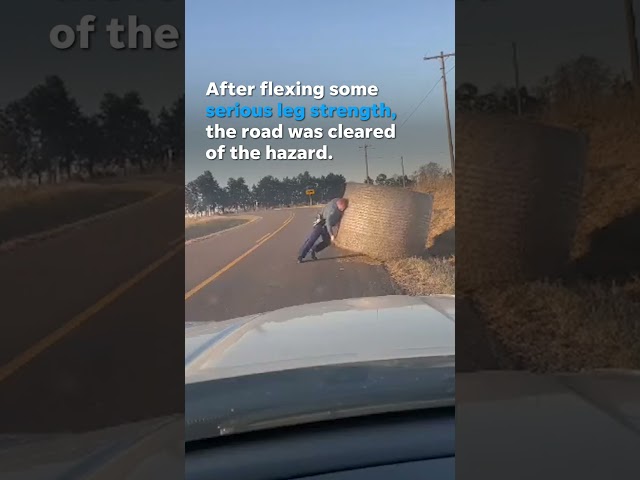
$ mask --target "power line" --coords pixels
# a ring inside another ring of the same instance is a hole
[[[365,166],[366,172],[366,181],[368,184],[369,180],[369,176],[368,155],[368,150],[369,148],[373,149],[373,147],[369,144],[365,144],[361,146],[359,146],[360,149],[364,149]]]
[[[424,57],[424,60],[433,60],[438,59],[440,62],[440,69],[442,73],[443,92],[444,96],[445,117],[447,130],[449,151],[451,166],[451,171],[455,179],[455,159],[453,145],[451,124],[450,117],[448,96],[446,75],[447,73],[445,66],[445,62],[447,58],[454,57],[455,53],[444,54],[442,50],[438,56]]]
[[[399,128],[402,128],[406,123],[420,107],[426,100],[435,89],[442,80],[444,78],[441,76],[434,84],[427,93],[416,106],[412,111],[408,117],[402,123]],[[402,155],[401,158],[402,178],[403,184],[404,188],[405,177],[404,166],[404,161]],[[455,68],[455,64],[446,71],[445,75],[451,72]]]
[[[442,80],[442,77],[440,77],[431,88],[409,115],[400,126],[399,128],[401,128],[413,115],[426,100],[433,91],[439,84]],[[452,70],[456,67],[455,66],[454,64],[447,72],[447,74]]]
[[[522,113],[521,104],[521,98],[519,73],[518,52],[517,44],[514,40],[512,43],[512,59],[514,71],[514,78],[516,94],[517,108],[517,113],[520,117]]]
[[[627,37],[630,59],[630,66],[633,82],[636,88],[640,87],[640,64],[638,44],[636,36],[636,22],[633,1],[631,0],[625,0],[625,13],[627,24]]]

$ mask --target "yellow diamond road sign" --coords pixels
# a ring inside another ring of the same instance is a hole
[[[307,189],[306,191],[306,195],[310,196],[315,194],[315,190],[313,189]]]

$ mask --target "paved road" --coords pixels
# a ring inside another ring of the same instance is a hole
[[[183,411],[183,336],[184,300],[180,288],[184,272],[184,256],[182,191],[178,190],[104,220],[42,242],[0,254],[1,309],[3,322],[0,337],[0,433],[71,431],[95,428]],[[136,283],[130,281],[150,266],[154,267]],[[115,290],[114,298],[104,297]]]
[[[300,264],[296,263],[297,252],[310,230],[317,210],[310,208],[298,208],[263,212],[259,220],[203,241],[188,245],[185,252],[185,302],[185,316],[187,321],[217,321],[291,306],[320,301],[398,293],[383,267],[355,261],[344,251],[331,247],[320,253],[317,262],[310,261]]]

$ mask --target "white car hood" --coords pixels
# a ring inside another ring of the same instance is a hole
[[[484,372],[456,374],[456,421],[459,428],[456,434],[456,477],[462,479],[476,478],[478,472],[483,472],[483,477],[495,480],[538,480],[543,478],[640,480],[640,372],[606,370],[571,374],[539,375],[523,372]]]
[[[637,480],[640,476],[640,372],[604,371],[562,375],[536,375],[524,372],[482,372],[458,374],[456,378],[456,416],[458,428],[456,434],[456,478],[463,480],[481,477],[496,480],[538,480],[542,478]],[[182,417],[168,417],[89,433],[72,435],[0,436],[0,477],[4,480],[139,480],[182,477],[184,470],[184,421]]]
[[[398,295],[331,301],[292,307],[224,322],[210,322],[203,324],[188,324],[185,330],[185,379],[186,383],[297,368],[321,366],[334,364],[431,356],[450,356],[455,354],[455,296],[414,297]]]

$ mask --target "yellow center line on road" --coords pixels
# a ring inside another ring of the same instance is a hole
[[[215,273],[192,289],[185,294],[185,301],[190,298],[201,290],[219,277],[224,273],[229,270],[253,252],[263,244],[282,230],[291,222],[296,213],[292,213],[283,224],[278,229],[259,240],[255,245],[240,256]]]
[[[139,283],[154,271],[167,262],[184,249],[184,243],[177,239],[178,245],[170,250],[158,259],[134,276],[113,290],[94,304],[74,317],[68,322],[39,341],[35,344],[0,368],[0,382],[5,380],[46,350],[83,324],[96,314],[111,304],[130,289]]]
[[[168,243],[170,244],[168,244],[171,248],[179,243],[184,243],[185,239],[185,235],[182,236]]]
[[[266,234],[258,240],[257,239],[256,243],[260,243],[263,240],[268,236],[272,234],[270,233],[268,233]]]

